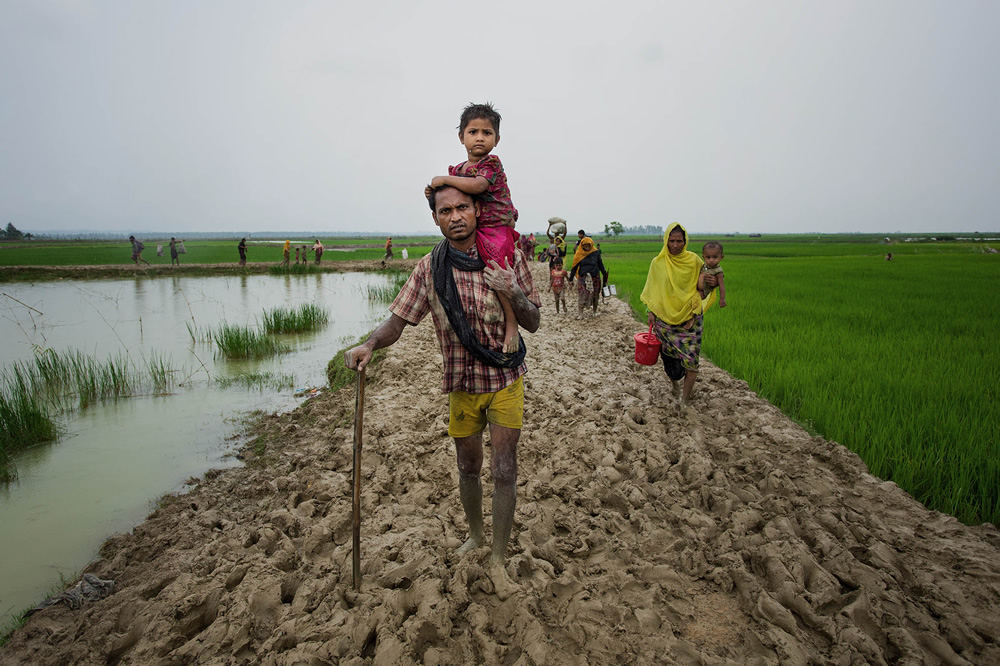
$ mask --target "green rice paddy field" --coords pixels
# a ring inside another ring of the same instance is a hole
[[[1000,522],[1000,349],[993,340],[1000,327],[1000,255],[984,253],[985,243],[960,240],[882,243],[882,236],[796,236],[716,238],[724,243],[728,308],[712,308],[706,315],[703,354],[814,433],[836,441],[857,452],[876,476],[893,481],[930,507],[951,514],[968,523]],[[617,293],[635,308],[637,320],[645,321],[645,309],[639,300],[649,263],[663,245],[659,238],[622,238],[615,240],[598,238]],[[0,253],[0,265],[39,265],[128,263],[128,243],[65,243],[6,246]],[[230,263],[235,260],[235,241],[191,241],[181,262]],[[346,247],[370,245],[345,252],[329,250],[323,260],[382,258],[382,239],[336,239],[328,244]],[[396,250],[409,245],[411,258],[428,253],[436,237],[394,239]],[[281,261],[279,242],[250,247],[249,261]],[[145,255],[153,263],[169,263],[169,257],[155,257],[155,242],[147,242]],[[688,247],[698,251],[707,237],[695,236]],[[896,257],[890,262],[883,260],[888,250]]]
[[[834,440],[857,452],[875,475],[895,482],[927,506],[954,515],[966,523],[1000,522],[1000,348],[993,342],[1000,327],[1000,254],[983,254],[981,244],[953,242],[882,245],[828,241],[738,242],[723,237],[728,308],[713,307],[706,313],[703,355],[738,378],[815,434]],[[613,283],[645,322],[645,309],[640,300],[650,260],[663,245],[660,241],[628,244],[601,242]],[[706,238],[694,237],[688,247],[698,251]],[[894,261],[883,259],[892,250]]]

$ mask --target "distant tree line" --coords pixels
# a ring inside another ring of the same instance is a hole
[[[647,235],[663,235],[663,227],[654,225],[644,225],[642,226],[636,226],[622,227],[620,233],[626,234]]]
[[[24,233],[17,229],[10,221],[2,233],[2,240],[12,241],[15,240],[29,240],[34,236],[30,233]]]

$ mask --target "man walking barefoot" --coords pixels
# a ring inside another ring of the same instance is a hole
[[[491,472],[494,479],[492,565],[503,565],[513,523],[517,472],[517,445],[522,425],[524,401],[524,343],[515,354],[502,354],[505,329],[503,309],[494,291],[505,294],[512,304],[519,326],[533,333],[540,327],[539,299],[527,265],[517,252],[512,270],[497,265],[485,266],[476,253],[475,234],[479,205],[471,196],[449,186],[432,191],[429,201],[433,218],[445,237],[430,254],[421,259],[390,308],[391,317],[380,325],[363,344],[346,352],[347,367],[361,371],[370,361],[374,351],[396,343],[406,325],[416,325],[430,311],[444,360],[442,390],[449,395],[449,433],[456,445],[460,496],[469,524],[469,538],[457,551],[462,554],[480,546],[484,539],[481,474],[483,459],[483,432],[489,425],[491,448]],[[491,576],[499,594],[502,583],[491,566]]]

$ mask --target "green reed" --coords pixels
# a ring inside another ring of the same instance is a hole
[[[172,374],[168,359],[155,353],[148,359],[145,373],[136,368],[126,355],[117,355],[101,361],[78,350],[59,352],[45,350],[37,353],[33,359],[12,364],[0,373],[0,480],[9,480],[15,472],[9,457],[16,451],[38,443],[55,439],[59,430],[54,418],[60,410],[76,408],[84,409],[96,403],[128,397],[150,388],[157,392],[166,392],[172,385]]]
[[[194,343],[211,342],[213,337],[211,329],[206,330],[190,322],[186,322],[186,327],[192,342]]]
[[[31,395],[24,392],[13,392],[1,391],[0,396],[0,482],[7,482],[16,478],[16,470],[10,458],[15,451],[30,445],[55,439],[58,433],[58,428],[44,404]]]
[[[153,392],[157,394],[162,394],[169,393],[174,385],[174,377],[175,371],[169,367],[169,360],[154,350],[146,361],[147,374],[150,380]]]
[[[404,272],[394,272],[390,278],[390,283],[386,285],[377,285],[365,287],[365,291],[368,301],[374,303],[391,303],[396,297],[410,275]]]
[[[306,303],[293,308],[280,307],[265,311],[260,320],[262,329],[268,334],[297,333],[315,330],[326,324],[329,318],[328,312],[318,305]]]
[[[266,389],[281,390],[294,388],[294,377],[289,374],[277,374],[269,372],[245,372],[229,377],[216,378],[215,383],[222,388],[229,388],[233,386],[240,386],[261,391]]]
[[[287,347],[265,333],[245,326],[237,326],[224,323],[213,331],[213,339],[218,350],[224,358],[235,359],[260,358],[269,356],[287,351]]]

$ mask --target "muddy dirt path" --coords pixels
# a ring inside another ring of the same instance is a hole
[[[632,334],[639,330],[622,302],[610,299],[600,315],[580,321],[554,313],[546,293],[542,327],[526,339],[529,347],[525,427],[520,444],[516,522],[504,579],[487,574],[487,547],[459,557],[452,551],[467,537],[451,443],[446,434],[446,397],[439,394],[440,360],[430,321],[408,330],[369,379],[365,417],[362,554],[363,586],[358,594],[351,589],[351,468],[353,389],[318,397],[291,414],[265,418],[251,447],[265,452],[243,468],[210,474],[188,494],[169,499],[133,532],[110,539],[88,571],[118,584],[115,594],[73,612],[61,604],[37,613],[0,653],[0,663],[217,664],[558,664],[967,664],[1000,664],[1000,534],[991,524],[972,528],[921,506],[894,485],[871,477],[857,457],[837,444],[811,436],[740,382],[705,362],[691,409],[675,410],[662,369],[632,362]],[[487,514],[492,484],[484,471]]]

